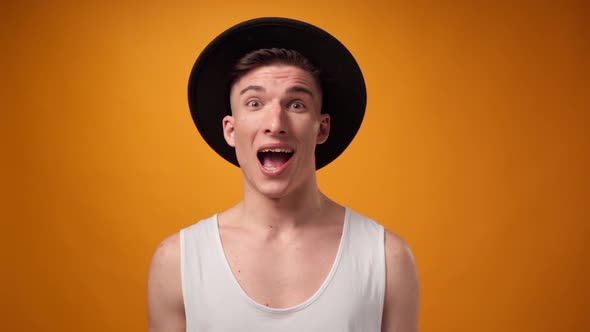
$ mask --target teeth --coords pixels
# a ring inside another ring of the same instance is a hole
[[[291,153],[294,151],[289,149],[276,148],[272,148],[270,149],[264,149],[260,151],[263,152],[272,152],[287,153]]]

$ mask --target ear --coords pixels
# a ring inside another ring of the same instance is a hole
[[[328,114],[321,114],[320,117],[320,123],[317,137],[316,142],[316,144],[323,144],[327,139],[329,135],[330,129],[330,115]]]
[[[235,147],[234,131],[234,120],[233,116],[228,115],[224,117],[222,122],[223,128],[224,137],[228,145],[232,147]]]

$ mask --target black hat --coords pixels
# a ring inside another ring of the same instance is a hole
[[[237,61],[249,52],[264,48],[280,48],[296,50],[308,59],[321,72],[322,100],[322,113],[330,113],[330,131],[328,139],[322,144],[315,146],[316,169],[320,169],[332,161],[342,153],[350,143],[359,129],[364,115],[366,104],[366,90],[363,75],[357,63],[349,51],[334,37],[322,29],[307,23],[290,18],[259,18],[239,23],[219,35],[202,51],[191,72],[188,85],[188,99],[192,117],[200,133],[208,144],[221,156],[239,167],[234,148],[228,145],[224,138],[222,124],[223,116],[231,114],[229,95],[232,70]]]

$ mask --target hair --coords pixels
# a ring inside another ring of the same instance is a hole
[[[276,64],[291,65],[299,68],[310,73],[320,88],[322,87],[322,82],[320,74],[320,69],[312,64],[307,58],[297,51],[295,50],[279,48],[263,48],[248,53],[238,60],[231,73],[231,85],[242,77],[247,73],[252,70],[263,66]]]

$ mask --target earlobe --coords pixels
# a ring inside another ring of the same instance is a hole
[[[316,144],[323,144],[328,138],[330,130],[330,118],[329,114],[321,114],[320,123],[317,137],[317,141]]]
[[[222,122],[224,137],[228,145],[232,147],[235,147],[234,131],[234,121],[233,117],[228,115],[224,117]]]

